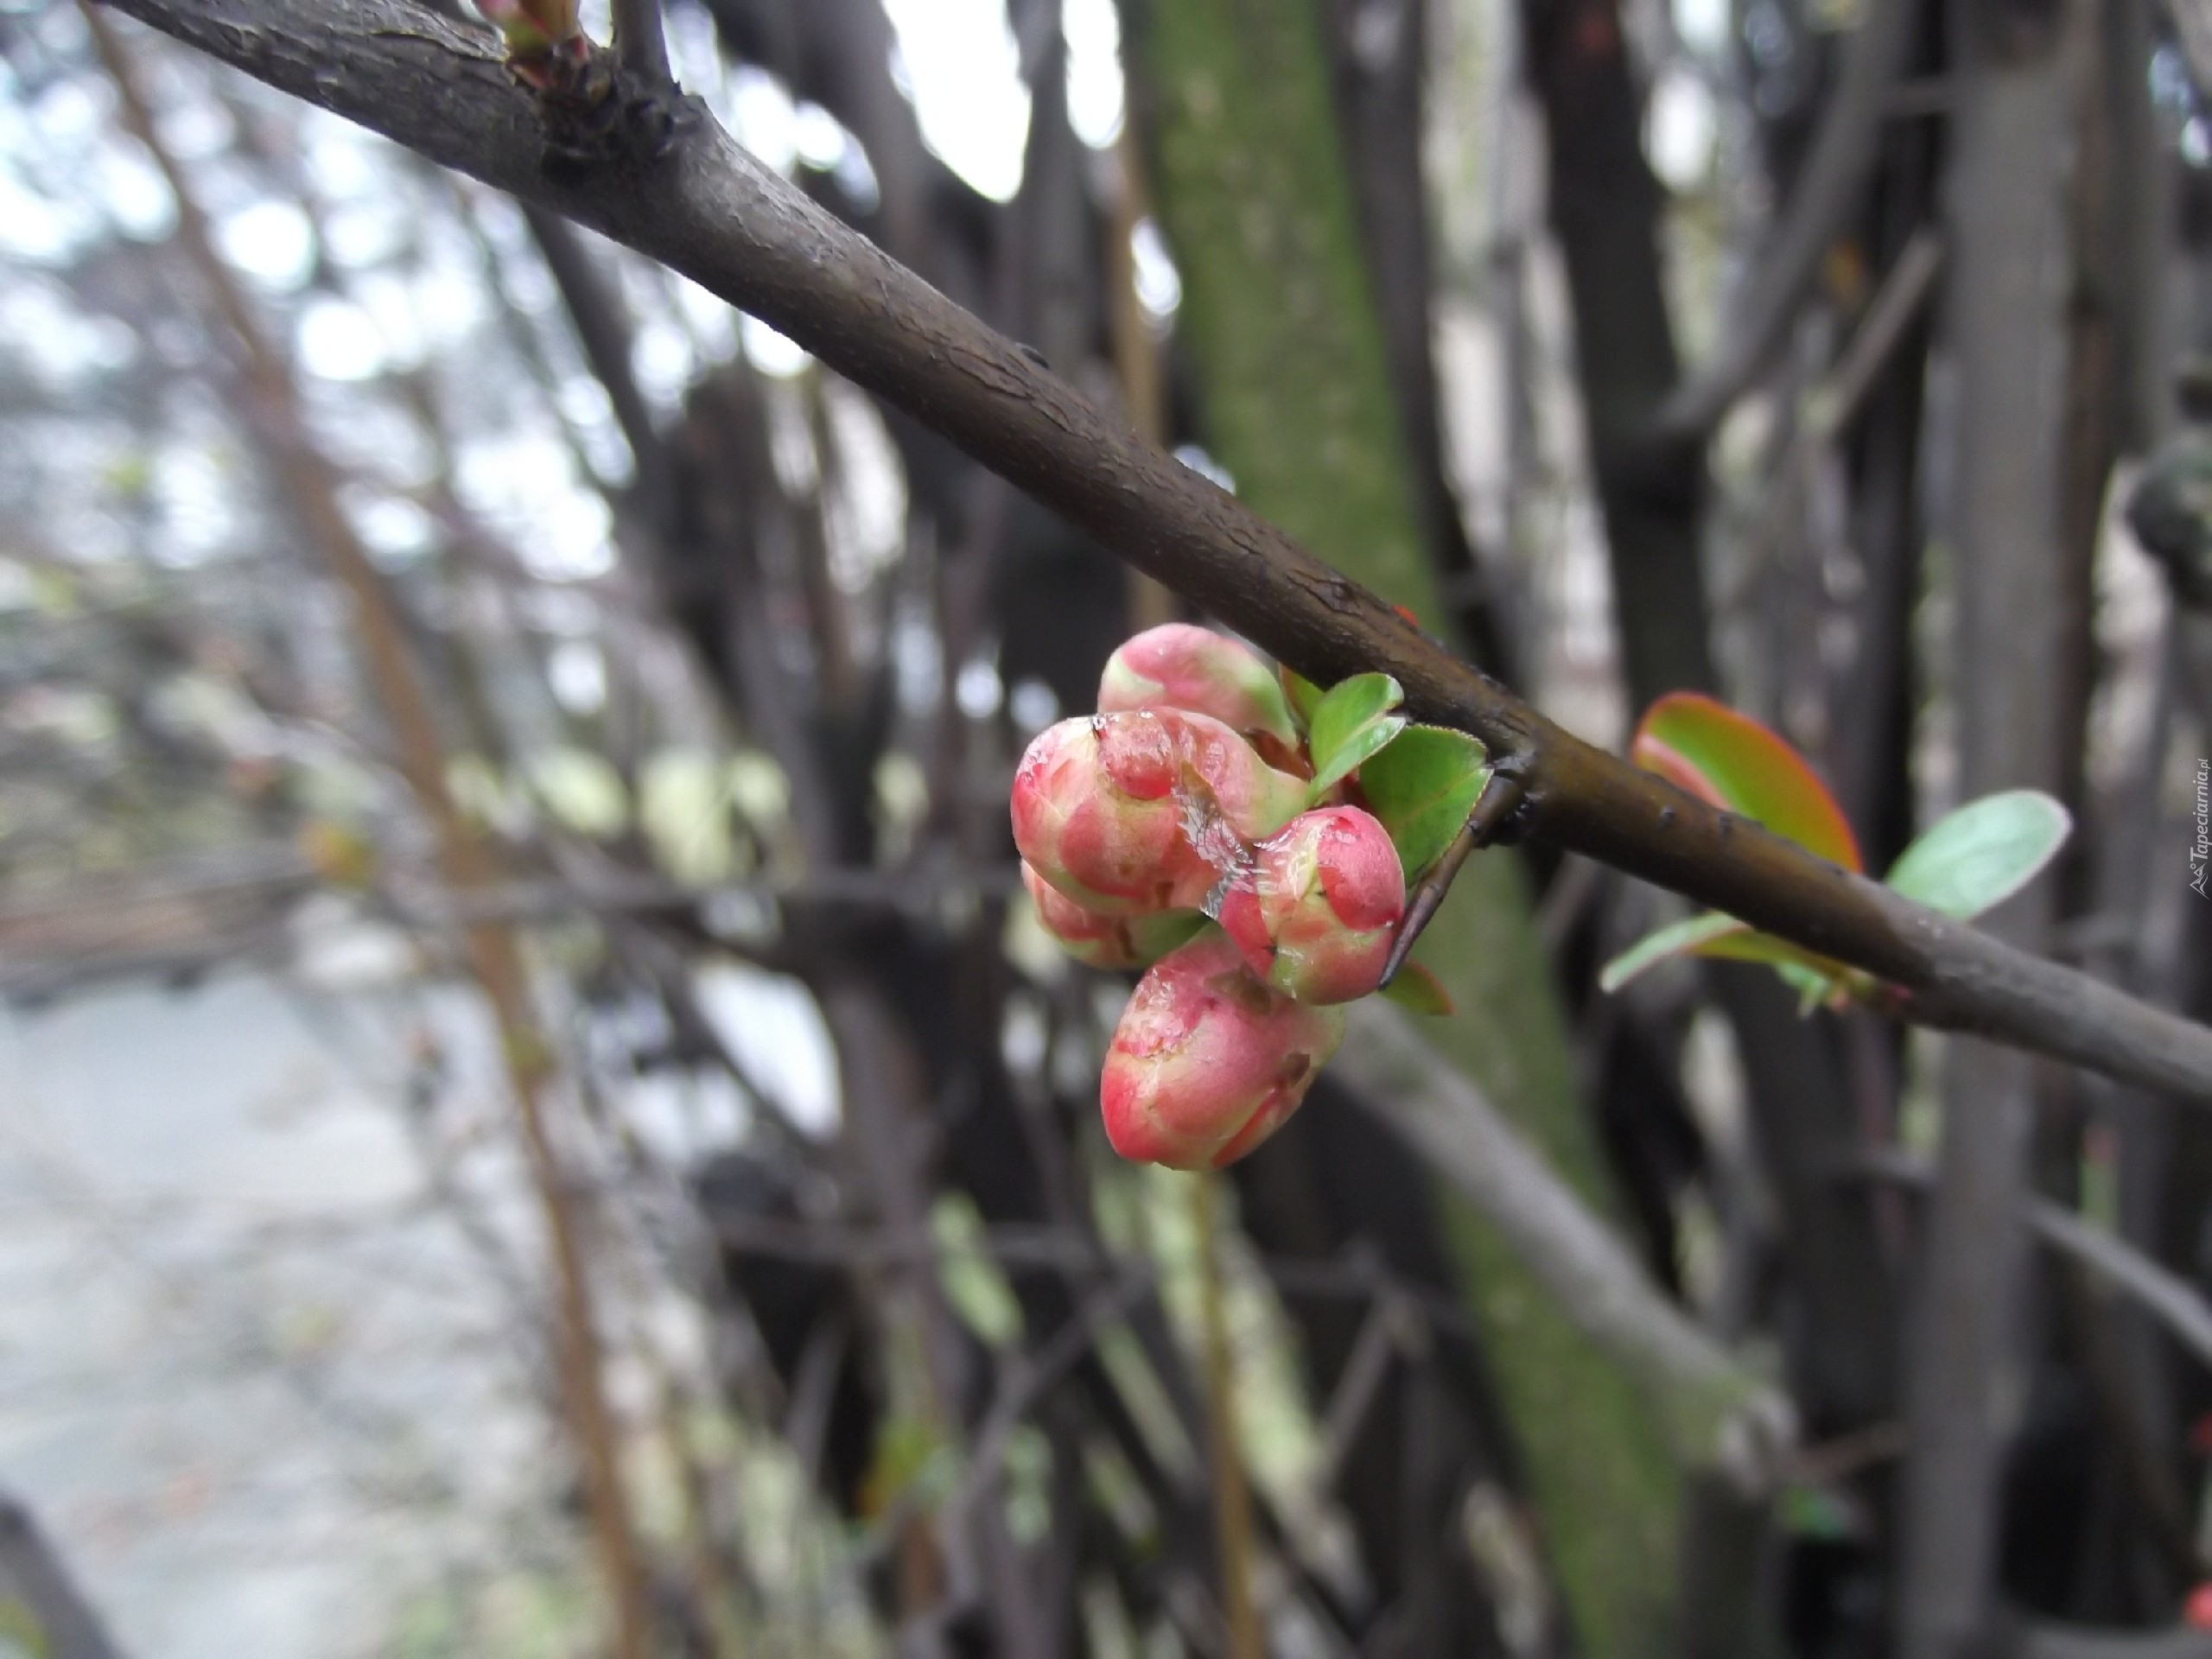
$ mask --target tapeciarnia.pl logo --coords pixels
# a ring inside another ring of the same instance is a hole
[[[2200,758],[2194,782],[2195,840],[2190,854],[2191,889],[2200,897],[2212,898],[2212,893],[2208,893],[2208,878],[2212,876],[2212,762]]]

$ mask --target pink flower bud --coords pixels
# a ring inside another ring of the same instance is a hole
[[[1225,723],[1207,715],[1169,709],[1104,713],[1093,718],[1099,734],[1102,765],[1131,792],[1165,787],[1181,803],[1188,833],[1202,848],[1218,825],[1243,842],[1256,842],[1274,833],[1304,809],[1306,783],[1266,763],[1250,744]]]
[[[1077,960],[1100,969],[1123,970],[1143,968],[1187,940],[1205,918],[1195,911],[1171,911],[1151,915],[1107,915],[1084,907],[1050,886],[1031,865],[1022,863],[1022,878],[1043,927]]]
[[[1119,753],[1111,771],[1102,751],[1100,723],[1093,719],[1071,719],[1048,728],[1032,742],[1016,772],[1011,799],[1014,836],[1022,858],[1054,887],[1083,908],[1104,914],[1128,914],[1198,907],[1220,880],[1220,873],[1199,857],[1185,836],[1181,809],[1173,793],[1174,759],[1164,742],[1155,764],[1141,765]]]
[[[1405,904],[1405,877],[1395,848],[1381,823],[1357,807],[1335,807],[1306,812],[1256,849],[1253,864],[1223,898],[1218,918],[1252,965],[1273,986],[1303,1002],[1330,1005],[1352,1001],[1376,990]]]
[[[1248,858],[1248,844],[1272,834],[1295,815],[1303,802],[1304,784],[1267,766],[1234,731],[1205,715],[1161,710],[1122,712],[1059,722],[1033,741],[1016,773],[1011,803],[1014,839],[1022,855],[1053,887],[1086,908],[1110,915],[1199,908]]]
[[[1126,641],[1109,658],[1102,679],[1097,704],[1101,712],[1167,708],[1210,715],[1260,744],[1264,753],[1275,745],[1285,754],[1296,751],[1299,739],[1280,681],[1273,670],[1243,644],[1202,627],[1173,622],[1151,628]]]
[[[1187,1169],[1224,1166],[1253,1150],[1287,1120],[1343,1038],[1345,1018],[1338,1009],[1308,1007],[1267,987],[1246,966],[1235,943],[1210,928],[1156,963],[1141,978],[1116,1027],[1102,1075],[1101,1102],[1107,1137],[1122,1157]]]

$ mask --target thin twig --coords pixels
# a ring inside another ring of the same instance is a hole
[[[1925,226],[1915,232],[1895,259],[1840,358],[1814,392],[1814,411],[1807,424],[1806,441],[1826,443],[1851,424],[1898,344],[1932,294],[1944,259],[1941,232]]]
[[[1703,437],[1713,430],[1774,353],[1819,268],[1821,259],[1845,223],[1873,165],[1892,90],[1905,60],[1918,14],[1918,0],[1875,0],[1845,48],[1844,68],[1784,213],[1744,293],[1728,308],[1734,323],[1721,349],[1671,394],[1656,418],[1657,435],[1669,441]]]
[[[1429,1047],[1399,1012],[1372,1000],[1351,1008],[1347,1036],[1334,1065],[1363,1107],[1420,1152],[1444,1179],[1485,1217],[1573,1323],[1653,1390],[1684,1457],[1696,1465],[1715,1468],[1746,1491],[1764,1491],[1782,1474],[1795,1433],[1795,1412],[1779,1389],[1728,1354],[1656,1287],[1624,1244],[1591,1213],[1468,1079]]]
[[[997,1477],[1014,1431],[1028,1414],[1084,1360],[1103,1330],[1122,1317],[1153,1285],[1150,1274],[1128,1271],[1090,1294],[1076,1311],[1033,1355],[1017,1356],[1010,1363],[992,1405],[975,1436],[966,1471],[948,1511],[957,1521],[982,1499]]]
[[[658,84],[669,78],[669,64],[663,29],[660,0],[611,0],[613,49],[619,63],[626,69]]]
[[[2082,1265],[2107,1287],[2144,1307],[2185,1350],[2212,1368],[2212,1309],[2195,1287],[2119,1236],[2089,1224],[2048,1198],[2030,1199],[2024,1215],[2031,1232],[2044,1244]],[[1863,1162],[1867,1172],[1918,1191],[1927,1189],[1934,1176],[1924,1160],[1891,1149],[1866,1153]]]

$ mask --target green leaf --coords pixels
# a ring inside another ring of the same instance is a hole
[[[1885,880],[1893,890],[1953,918],[1968,920],[2007,899],[2031,880],[2063,847],[2071,830],[2070,815],[2058,801],[2035,790],[2018,790],[1991,795],[1968,804],[1947,815],[1911,842],[1893,865]]]
[[[1748,817],[1846,869],[1858,873],[1864,866],[1848,822],[1827,789],[1791,745],[1758,722],[1700,693],[1678,692],[1661,697],[1645,712],[1630,747],[1634,763],[1661,775],[1712,804]]]
[[[1701,914],[1656,931],[1605,965],[1599,982],[1601,991],[1610,994],[1616,991],[1660,963],[1684,954],[1696,953],[1717,939],[1752,931],[1746,924],[1718,912]]]
[[[1411,1012],[1439,1018],[1453,1013],[1453,1004],[1448,993],[1436,976],[1419,962],[1408,961],[1402,964],[1395,978],[1381,988],[1381,995]]]
[[[1309,786],[1309,804],[1319,803],[1327,791],[1393,741],[1408,726],[1407,717],[1398,714],[1388,714],[1358,727],[1339,745],[1320,767]]]
[[[1402,690],[1393,677],[1373,671],[1352,677],[1328,690],[1315,708],[1310,721],[1309,748],[1316,771],[1311,791],[1316,798],[1388,744],[1406,726],[1405,717],[1390,713],[1403,701]]]
[[[1834,964],[1787,941],[1751,929],[1749,925],[1720,912],[1707,912],[1654,931],[1605,965],[1599,977],[1600,990],[1612,993],[1664,960],[1683,955],[1764,963],[1773,966],[1802,992],[1809,976],[1819,978],[1824,988],[1830,987]]]
[[[1279,671],[1285,694],[1297,724],[1301,731],[1310,730],[1313,716],[1324,696],[1320,687],[1284,665]]]
[[[1793,959],[1776,961],[1773,965],[1778,976],[1799,994],[1798,1013],[1801,1018],[1808,1014],[1832,997],[1837,990],[1838,982],[1834,977],[1805,962]]]
[[[1464,825],[1491,774],[1484,748],[1477,740],[1454,730],[1411,723],[1362,766],[1359,784],[1368,808],[1383,824],[1398,852],[1408,882],[1414,880],[1445,852]]]

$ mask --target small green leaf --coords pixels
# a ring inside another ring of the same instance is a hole
[[[1864,866],[1848,822],[1823,783],[1789,743],[1758,722],[1700,693],[1676,692],[1660,698],[1645,712],[1630,747],[1633,761],[1714,805],[1740,814],[1846,869],[1858,873]]]
[[[2059,802],[2035,790],[2018,790],[1991,795],[1966,804],[1943,817],[1910,844],[1885,878],[1893,890],[1953,918],[1969,920],[2012,896],[2039,873],[2063,845],[2071,830],[2070,816]]]
[[[1660,963],[1680,955],[1695,953],[1713,942],[1732,935],[1751,933],[1748,925],[1719,912],[1701,914],[1656,931],[1605,964],[1599,982],[1601,991],[1610,994],[1616,991]]]
[[[1707,912],[1656,931],[1606,964],[1599,977],[1600,990],[1612,993],[1664,960],[1683,955],[1764,963],[1776,967],[1792,985],[1803,992],[1811,979],[1819,979],[1824,993],[1832,988],[1834,964],[1787,941],[1751,929],[1749,925],[1719,912]]]
[[[1445,852],[1464,826],[1491,774],[1484,748],[1477,740],[1455,730],[1411,723],[1362,766],[1359,784],[1369,810],[1382,823],[1398,852],[1408,882],[1414,880]]]
[[[1390,714],[1403,700],[1402,690],[1394,677],[1382,672],[1353,676],[1328,690],[1315,708],[1310,721],[1309,750],[1316,770],[1312,789],[1316,798],[1381,749],[1404,728],[1405,718]]]
[[[1285,694],[1296,722],[1301,731],[1311,729],[1314,714],[1325,695],[1319,686],[1284,665],[1279,671]]]
[[[1396,976],[1380,992],[1387,999],[1409,1011],[1425,1015],[1440,1017],[1453,1013],[1453,1003],[1444,986],[1433,972],[1418,962],[1408,961],[1401,967]]]
[[[1309,804],[1318,804],[1332,788],[1389,745],[1403,731],[1408,723],[1405,716],[1393,713],[1370,721],[1352,731],[1320,766],[1309,786]]]

